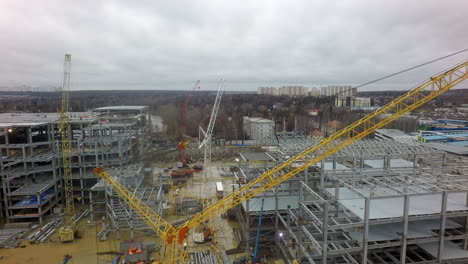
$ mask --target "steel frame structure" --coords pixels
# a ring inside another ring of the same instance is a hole
[[[185,253],[182,248],[182,244],[189,230],[238,205],[269,190],[304,171],[326,158],[354,143],[362,139],[396,119],[437,97],[468,78],[468,61],[434,77],[428,81],[418,86],[407,93],[372,113],[305,150],[259,176],[208,207],[177,228],[173,226],[139,200],[134,198],[127,189],[116,182],[101,168],[96,168],[95,173],[106,180],[121,197],[147,222],[162,239],[166,240],[166,256],[164,260],[167,263],[183,261]],[[368,239],[364,236],[362,263],[367,263],[368,257]],[[328,251],[327,238],[327,232],[323,232],[324,248],[322,258],[326,264]],[[370,198],[366,198],[365,229],[368,234],[369,207]],[[328,203],[324,201],[324,221],[328,222]],[[444,197],[448,196],[444,190]],[[176,236],[178,241],[175,243]]]
[[[412,141],[410,146],[390,140],[365,140],[362,145],[352,145],[324,161],[333,166],[324,166],[324,162],[314,165],[315,169],[309,170],[316,173],[302,173],[299,178],[295,177],[282,184],[280,190],[264,193],[275,198],[276,203],[274,213],[276,217],[275,237],[264,236],[270,240],[266,244],[274,242],[289,262],[299,258],[303,263],[327,263],[335,261],[339,263],[362,263],[362,242],[349,236],[350,229],[364,229],[366,221],[372,229],[379,228],[385,230],[387,224],[405,223],[404,216],[381,220],[370,219],[365,221],[339,202],[345,199],[339,195],[340,189],[347,188],[364,201],[367,197],[373,201],[379,199],[398,199],[410,201],[420,196],[430,197],[448,192],[447,196],[468,190],[467,170],[461,165],[464,159],[436,151],[417,142]],[[368,263],[437,263],[437,257],[431,256],[417,244],[435,242],[440,243],[441,237],[434,234],[428,237],[416,238],[406,236],[406,240],[368,241]],[[268,170],[268,166],[261,165],[253,159],[256,155],[260,161],[267,154],[258,155],[249,154],[245,157],[241,154],[239,160],[240,171],[236,173],[237,181],[244,178],[250,180],[261,175],[262,171]],[[246,249],[252,245],[249,235],[256,222],[256,213],[246,212],[238,215],[239,221],[248,223],[243,228],[246,239]],[[298,204],[286,210],[278,210],[278,201],[281,197],[281,189],[298,194]],[[414,228],[413,223],[424,225],[441,217],[443,213],[438,212],[431,215],[407,216],[410,227]],[[466,234],[461,225],[455,228],[447,226],[443,240],[466,239]],[[360,166],[368,159],[374,160],[380,159],[382,167],[376,168]],[[404,167],[392,167],[392,158],[399,158],[409,160]],[[464,217],[466,212],[447,212],[446,218]],[[280,153],[284,153],[285,148],[279,147],[271,156],[276,156],[280,164],[282,159]],[[299,144],[304,146],[307,139],[301,137],[295,140]],[[323,229],[328,230],[328,240],[323,240]],[[300,188],[291,182],[301,182]],[[280,139],[280,146],[287,145]],[[334,164],[346,164],[348,168]],[[326,213],[328,221],[323,220]],[[243,208],[248,211],[248,205]],[[459,260],[465,262],[468,258]],[[288,155],[295,154],[289,151]],[[329,244],[325,248],[324,243]]]
[[[0,115],[0,173],[2,185],[2,213],[9,222],[19,219],[25,219],[42,222],[45,215],[53,213],[53,208],[62,201],[63,196],[60,185],[62,178],[62,166],[60,158],[60,136],[58,125],[60,117],[58,113],[23,113],[19,114],[5,113]],[[96,192],[90,190],[98,180],[91,170],[97,166],[120,167],[133,163],[138,163],[148,149],[150,121],[148,107],[142,107],[138,110],[127,111],[121,115],[118,106],[115,111],[75,112],[68,112],[67,128],[70,132],[71,162],[73,189],[74,196],[82,198],[80,202],[84,205],[88,199],[94,203],[89,206],[96,207],[91,216],[94,217],[99,209],[98,203],[104,200],[103,193],[100,201]],[[32,196],[38,196],[38,203],[32,204],[17,204],[21,201]],[[52,179],[56,180],[52,187],[42,190],[43,182],[47,182]],[[21,134],[20,139],[15,135],[16,131]],[[23,123],[26,119],[31,123]],[[21,186],[22,190],[16,192]]]

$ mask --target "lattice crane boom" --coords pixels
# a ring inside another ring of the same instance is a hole
[[[369,135],[378,129],[383,127],[394,120],[412,111],[449,90],[455,86],[468,78],[468,60],[436,76],[435,76],[384,106],[363,118],[343,129],[324,139],[317,144],[306,149],[302,152],[270,170],[214,203],[201,212],[196,215],[179,228],[192,228],[209,220],[215,216],[224,212],[272,188],[312,166],[357,141]]]
[[[102,168],[95,168],[93,171],[96,175],[106,181],[124,202],[132,208],[161,239],[165,240],[166,244],[164,263],[172,263],[183,260],[186,254],[181,245],[187,233],[179,232],[179,237],[175,236],[177,229],[158,214],[150,207],[119,182],[117,181],[108,173]]]
[[[217,94],[215,100],[212,110],[209,123],[206,131],[201,130],[204,137],[203,141],[199,144],[199,149],[206,145],[211,139],[214,127],[219,109],[219,107],[224,90],[225,87],[224,80],[221,80],[218,86]]]
[[[68,123],[69,99],[71,63],[71,54],[65,54],[64,69],[64,75],[62,91],[61,108],[59,111],[60,118],[59,129],[61,136],[61,142],[63,169],[63,180],[65,199],[64,222],[59,231],[59,235],[62,242],[72,241],[74,238],[75,226],[74,222],[75,216],[73,197],[73,191],[71,165],[71,144],[70,133]]]
[[[174,227],[136,197],[127,189],[115,180],[101,168],[96,168],[94,172],[108,182],[124,201],[132,207],[160,237],[167,242],[164,263],[176,263],[182,261],[185,256],[185,250],[182,244],[189,230],[238,205],[276,186],[355,142],[369,135],[383,126],[439,96],[468,78],[468,61],[467,61],[447,71],[433,77],[428,81],[420,85],[381,108],[343,129],[324,139],[317,144],[308,148],[302,152],[251,181],[214,203],[179,227]]]

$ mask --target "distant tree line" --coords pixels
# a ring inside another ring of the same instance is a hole
[[[260,117],[275,120],[277,131],[291,131],[295,129],[308,133],[312,131],[325,129],[329,121],[334,120],[340,121],[344,125],[351,124],[365,115],[364,111],[351,111],[347,108],[335,107],[333,97],[303,97],[273,96],[265,95],[225,93],[222,99],[214,132],[216,137],[228,140],[244,138],[242,123],[243,116]],[[168,138],[174,141],[180,139],[182,133],[180,124],[181,124],[180,106],[191,91],[126,91],[118,90],[114,91],[100,90],[98,91],[71,91],[70,96],[70,111],[86,111],[98,107],[116,105],[144,105],[149,106],[151,113],[162,117],[165,125]],[[26,112],[56,112],[60,106],[61,92],[0,92],[0,112],[9,112],[13,111]],[[198,137],[199,126],[207,128],[216,92],[196,91],[193,95],[188,106],[186,135],[194,138]],[[450,102],[457,104],[468,102],[468,90],[455,90],[447,93],[426,106],[426,110],[442,106]],[[391,91],[373,95],[374,100],[382,105],[394,99],[400,92]],[[400,120],[390,126],[407,131],[415,130],[414,121]],[[317,117],[309,115],[308,109],[319,109]]]

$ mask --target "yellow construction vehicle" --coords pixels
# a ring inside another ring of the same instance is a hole
[[[75,219],[75,214],[73,196],[73,191],[71,165],[71,145],[70,133],[68,123],[69,98],[70,82],[71,54],[66,54],[65,56],[63,85],[62,92],[61,108],[59,111],[60,118],[59,129],[61,136],[61,143],[63,167],[63,184],[65,199],[64,220],[63,225],[59,230],[59,237],[62,242],[74,241],[75,225],[74,221]]]
[[[119,194],[121,198],[139,214],[142,218],[166,243],[166,248],[163,263],[184,263],[186,255],[184,241],[189,231],[203,224],[212,218],[270,189],[294,176],[315,164],[379,129],[396,119],[412,111],[449,90],[468,78],[468,60],[432,78],[379,109],[345,128],[322,140],[317,144],[305,150],[239,188],[228,195],[212,204],[180,226],[176,227],[170,224],[140,200],[134,197],[131,192],[115,180],[101,168],[96,168],[95,173],[106,181]]]

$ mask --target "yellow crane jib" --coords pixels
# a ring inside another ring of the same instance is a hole
[[[213,217],[226,211],[240,204],[245,201],[262,193],[270,189],[303,171],[309,167],[332,155],[340,150],[365,137],[382,127],[417,108],[444,93],[468,78],[468,60],[438,75],[434,76],[427,81],[421,84],[384,106],[345,128],[322,140],[318,144],[306,149],[302,152],[251,181],[211,205],[190,219],[179,228],[192,228],[207,221]]]
[[[306,149],[300,153],[244,185],[223,198],[212,204],[179,227],[175,227],[166,221],[123,186],[117,182],[102,168],[96,168],[94,172],[112,186],[121,198],[134,209],[157,234],[167,242],[164,263],[173,263],[179,261],[184,262],[185,250],[182,244],[189,230],[206,222],[215,216],[224,212],[272,188],[357,141],[369,135],[378,129],[383,127],[392,121],[417,108],[444,93],[468,78],[468,60],[445,72],[435,76],[384,106],[345,128],[322,140],[317,144]],[[177,242],[173,239],[178,236]]]
[[[165,263],[169,263],[182,260],[186,256],[183,243],[189,230],[188,228],[182,228],[178,229],[169,223],[146,204],[142,200],[137,197],[135,197],[131,191],[113,178],[110,174],[106,172],[104,168],[98,167],[93,170],[94,174],[103,179],[118,195],[121,199],[135,211],[158,236],[166,242],[165,259]]]

